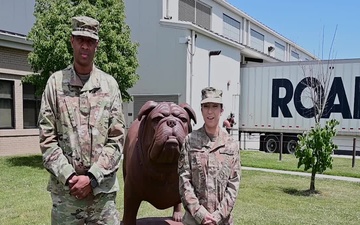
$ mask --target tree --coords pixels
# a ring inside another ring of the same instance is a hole
[[[71,32],[71,18],[75,16],[89,16],[97,19],[100,23],[100,27],[99,36],[100,40],[95,59],[95,63],[100,69],[114,77],[119,85],[124,101],[128,101],[131,98],[126,89],[133,87],[139,77],[136,71],[138,66],[137,53],[138,44],[131,42],[130,31],[129,27],[125,23],[125,16],[123,0],[36,0],[34,13],[36,21],[27,38],[33,42],[33,50],[29,55],[28,60],[35,74],[30,75],[25,77],[24,82],[29,82],[36,86],[37,94],[40,95],[43,91],[50,75],[54,72],[65,68],[72,63],[73,59],[72,50],[70,42]]]
[[[315,192],[315,179],[316,173],[322,173],[328,168],[332,169],[332,165],[333,159],[331,156],[333,150],[337,149],[337,146],[333,143],[332,138],[336,135],[336,131],[335,126],[339,124],[338,120],[333,119],[328,121],[327,121],[325,126],[321,127],[320,123],[316,123],[315,127],[308,132],[306,132],[302,135],[298,135],[299,141],[295,153],[296,158],[299,158],[298,164],[298,168],[303,165],[305,171],[311,169],[311,173],[310,192]]]
[[[329,56],[329,60],[324,61],[316,60],[312,63],[308,63],[301,65],[304,76],[304,78],[301,83],[304,88],[303,101],[313,107],[303,109],[304,115],[308,118],[314,118],[315,122],[315,127],[301,135],[298,135],[298,141],[295,153],[296,158],[299,158],[298,164],[298,168],[303,165],[305,171],[311,169],[311,178],[309,191],[314,194],[315,190],[315,178],[317,173],[323,173],[328,168],[332,169],[332,154],[337,148],[332,139],[336,134],[335,126],[339,124],[338,120],[333,119],[326,122],[324,127],[321,122],[323,117],[329,118],[328,117],[331,111],[331,105],[327,102],[331,94],[330,91],[330,85],[334,74],[333,73],[334,66],[333,61],[330,57],[334,41],[337,28],[336,27],[331,46]]]

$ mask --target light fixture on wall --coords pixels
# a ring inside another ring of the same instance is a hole
[[[220,55],[221,51],[222,50],[219,50],[215,51],[210,51],[209,53],[209,57],[212,56]]]
[[[268,49],[269,54],[270,53],[276,49],[272,46],[269,46]]]

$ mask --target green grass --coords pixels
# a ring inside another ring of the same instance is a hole
[[[320,179],[316,180],[316,186],[320,193],[316,195],[308,195],[306,191],[309,187],[310,181],[308,177],[303,177],[287,175],[258,172],[259,171],[243,171],[241,187],[236,207],[234,211],[237,216],[234,224],[259,224],[263,225],[268,224],[329,224],[359,224],[360,216],[356,209],[360,208],[360,196],[357,194],[360,187],[359,183],[343,182],[325,179]]]
[[[241,162],[243,166],[264,168],[281,170],[296,171],[304,172],[304,165],[297,169],[298,159],[294,155],[286,154],[281,155],[283,160],[279,161],[279,153],[268,153],[259,151],[255,151],[241,150]],[[360,178],[360,159],[356,159],[354,168],[352,168],[352,158],[343,158],[333,157],[333,169],[328,169],[323,173],[325,174],[339,176],[344,176]],[[311,169],[306,172],[311,172]]]
[[[234,210],[235,225],[250,224],[285,224],[358,224],[360,220],[360,215],[357,211],[360,207],[360,195],[358,195],[360,184],[356,183],[323,179],[316,179],[316,186],[320,194],[310,195],[306,192],[310,181],[308,177],[304,177],[243,170],[240,190]],[[41,156],[34,156],[0,157],[0,169],[1,173],[0,188],[0,224],[9,225],[30,224],[28,225],[50,224],[51,200],[46,188],[49,173],[41,167]],[[151,217],[162,217],[171,215],[172,209],[158,210],[147,203],[143,202],[139,211],[138,218]],[[242,151],[242,160],[248,167],[253,160],[262,162],[268,160],[270,154],[255,154]],[[121,215],[123,212],[123,188],[117,196],[117,205]],[[283,165],[289,163],[286,158],[291,156],[284,156],[284,160],[280,162],[273,158],[274,163]],[[123,187],[121,170],[118,175]],[[346,167],[351,167],[351,164]]]

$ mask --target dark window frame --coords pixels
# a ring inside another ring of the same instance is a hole
[[[275,42],[275,57],[281,59],[281,60],[285,60],[286,55],[285,55],[286,53],[286,49],[285,45],[282,44],[276,41]],[[281,57],[281,58],[279,57],[280,55]]]
[[[300,54],[297,52],[293,50],[291,50],[291,55],[293,58],[300,59]]]
[[[22,84],[23,88],[23,128],[26,129],[31,129],[38,128],[38,122],[37,124],[38,117],[40,110],[41,101],[41,97],[35,95],[36,91],[36,87],[32,85],[27,83],[24,83]],[[25,114],[25,104],[29,104],[27,103],[34,104],[35,108],[34,107],[35,112],[34,114],[34,118],[32,118],[35,124],[27,125],[29,123],[25,120],[28,118]],[[32,89],[31,94],[30,92],[28,96],[25,95],[25,90],[30,90],[28,89]]]
[[[255,49],[261,52],[264,52],[265,40],[265,35],[256,30],[252,28],[250,30],[250,46]],[[258,46],[253,44],[259,44]]]
[[[0,101],[3,100],[8,100],[10,102],[11,118],[11,125],[10,127],[6,126],[2,127],[0,123],[0,129],[15,129],[15,111],[14,94],[14,88],[15,82],[11,80],[4,80],[0,79],[0,82],[9,83],[10,85],[10,98],[6,98],[1,96],[1,93],[0,96]]]
[[[212,7],[201,1],[189,0],[179,0],[179,9],[178,13],[180,22],[181,21],[188,21],[205,28],[211,30],[212,16]],[[209,17],[209,21],[207,21],[207,17],[205,22],[203,15],[208,15]],[[181,10],[186,10],[186,9],[190,11],[183,11]],[[181,5],[185,6],[186,7],[181,7]],[[201,13],[201,15],[197,14]],[[191,9],[192,11],[189,10]]]
[[[240,42],[241,38],[241,22],[231,17],[224,13],[223,14],[223,35],[238,42]],[[227,29],[225,26],[226,23],[228,25],[233,28],[230,29]],[[236,31],[237,32],[239,33],[237,35]],[[236,34],[236,37],[235,35]]]

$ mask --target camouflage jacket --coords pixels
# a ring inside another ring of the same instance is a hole
[[[204,127],[194,131],[187,136],[181,150],[178,167],[179,175],[179,187],[181,200],[186,211],[185,215],[183,219],[184,224],[200,224],[208,212],[216,218],[218,224],[233,224],[233,220],[231,215],[236,199],[240,183],[241,167],[239,150],[237,142],[229,135],[225,131],[221,130],[219,135],[215,141],[211,141],[207,135]]]
[[[124,140],[124,117],[122,111],[122,106],[121,95],[116,80],[111,76],[98,69],[94,65],[88,81],[83,85],[80,79],[76,74],[72,65],[67,68],[52,74],[49,78],[42,97],[41,107],[38,120],[40,132],[40,146],[42,153],[44,166],[51,174],[48,186],[48,190],[54,193],[62,192],[69,190],[65,184],[68,178],[73,174],[83,175],[89,172],[97,179],[99,185],[93,191],[94,195],[101,193],[108,193],[120,190],[116,174],[117,169],[118,171]]]

